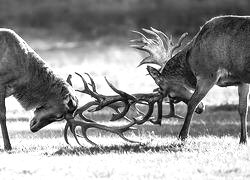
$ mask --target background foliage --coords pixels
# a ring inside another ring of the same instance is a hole
[[[174,34],[181,34],[184,30],[194,34],[205,21],[215,16],[228,14],[247,15],[250,11],[250,2],[247,0],[180,0],[158,0],[154,1],[150,0],[52,0],[54,1],[48,0],[13,0],[9,1],[5,0],[0,0],[0,26],[17,27],[25,27],[53,29],[57,29],[57,32],[61,32],[66,30],[71,30],[78,32],[84,36],[93,37],[109,34],[116,34],[123,35],[127,33],[128,29],[146,27],[152,26],[161,29],[167,29]]]

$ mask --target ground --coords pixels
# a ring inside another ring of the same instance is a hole
[[[1,179],[42,179],[46,178],[69,179],[245,179],[250,178],[250,145],[239,145],[240,122],[236,106],[231,104],[236,104],[238,100],[236,88],[221,88],[215,87],[203,101],[209,105],[206,111],[201,115],[195,115],[191,128],[190,137],[185,143],[176,139],[184,120],[170,119],[164,119],[162,126],[147,124],[138,126],[136,130],[125,135],[130,138],[142,142],[141,144],[130,144],[115,136],[94,129],[88,132],[90,138],[99,144],[99,147],[94,147],[82,140],[83,147],[78,146],[72,136],[70,140],[71,146],[67,145],[63,138],[63,131],[65,122],[55,123],[48,126],[36,133],[30,133],[28,120],[32,117],[32,112],[25,112],[12,97],[7,99],[7,109],[8,127],[13,150],[9,152],[3,151],[3,144],[0,140],[0,171]],[[151,92],[156,86],[149,76],[145,76],[146,72],[145,67],[136,68],[143,55],[129,48],[124,39],[114,41],[108,37],[89,42],[76,41],[71,42],[54,39],[40,39],[25,37],[30,45],[65,79],[69,73],[73,74],[73,80],[74,88],[81,89],[82,85],[80,79],[74,75],[75,71],[81,73],[87,72],[91,74],[97,83],[98,91],[104,94],[114,94],[104,82],[104,75],[117,87],[130,93]],[[177,106],[178,113],[184,116],[186,109],[185,105],[181,104]],[[90,98],[79,93],[80,104],[87,102]],[[105,112],[98,115],[99,119],[103,119],[102,123],[106,123],[105,119],[110,113]],[[165,114],[169,110],[165,108]]]
[[[71,146],[67,145],[63,138],[63,130],[65,122],[57,123],[53,124],[34,134],[29,131],[28,122],[25,120],[21,121],[11,120],[8,124],[13,150],[10,152],[0,152],[0,169],[1,179],[41,179],[54,177],[64,179],[173,179],[239,179],[250,178],[250,163],[249,145],[239,145],[239,129],[240,125],[235,108],[223,109],[216,111],[211,107],[203,115],[195,116],[191,129],[190,138],[185,142],[178,140],[177,136],[183,121],[174,119],[164,120],[162,127],[149,124],[138,126],[138,129],[125,135],[131,139],[142,142],[138,144],[126,143],[121,139],[116,136],[95,130],[88,132],[90,139],[101,145],[98,147],[90,146],[86,141],[81,140],[83,147],[80,147],[71,136],[69,139]],[[178,107],[178,112],[181,113],[183,107]],[[106,118],[105,114],[102,118]]]

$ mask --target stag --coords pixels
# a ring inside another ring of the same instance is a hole
[[[66,81],[54,74],[52,70],[48,66],[36,52],[18,35],[12,30],[1,28],[0,31],[0,105],[0,121],[5,150],[10,150],[12,149],[6,124],[6,113],[5,98],[13,95],[26,110],[35,109],[33,118],[30,123],[30,128],[32,132],[36,132],[45,126],[53,122],[65,119],[71,120],[74,112],[77,108],[78,101],[75,95],[75,91]]]
[[[143,33],[136,31],[132,31],[137,34],[138,34],[142,37],[141,38],[129,41],[132,42],[131,47],[147,52],[149,55],[140,62],[139,66],[146,64],[155,64],[160,66],[159,72],[162,72],[164,68],[166,63],[170,60],[176,51],[176,50],[182,46],[183,40],[187,37],[188,33],[183,33],[176,44],[173,41],[173,40],[172,36],[168,36],[168,35],[158,30],[151,27],[151,30],[145,29],[143,29],[143,31],[150,35],[151,35],[156,38],[151,39],[146,37]],[[163,117],[168,118],[173,117],[181,119],[184,118],[180,116],[175,114],[174,104],[179,102],[182,100],[178,98],[172,98],[170,94],[166,94],[169,100],[170,107],[170,111],[168,115],[163,115]],[[201,102],[195,111],[195,112],[199,114],[203,112],[204,108],[203,102],[202,104]],[[183,102],[187,103],[187,100]],[[161,89],[157,89],[155,90],[159,90]]]
[[[132,31],[132,32],[141,36],[141,38],[137,39],[130,40],[131,44],[131,47],[139,50],[144,51],[150,55],[146,57],[139,63],[138,67],[145,64],[155,64],[159,66],[160,66],[160,72],[161,72],[168,60],[172,57],[176,50],[182,46],[182,44],[183,40],[187,37],[188,33],[183,33],[176,44],[173,41],[173,40],[172,36],[168,36],[168,35],[158,30],[151,27],[151,30],[142,28],[144,29],[141,29],[148,34],[153,36],[156,38],[151,39],[146,37],[143,33],[136,31]],[[184,118],[180,116],[175,114],[174,102],[175,103],[180,102],[173,99],[169,98],[169,103],[170,111],[168,115],[164,115],[163,117],[168,118],[172,117],[182,119]]]
[[[124,133],[129,130],[134,130],[133,125],[140,125],[148,121],[154,124],[161,124],[162,114],[162,103],[164,95],[159,92],[155,92],[146,94],[133,94],[131,95],[114,87],[105,77],[107,83],[113,91],[119,95],[113,95],[109,96],[101,94],[97,92],[96,86],[94,81],[90,75],[86,73],[90,80],[90,84],[85,80],[81,74],[76,73],[82,80],[84,86],[84,90],[76,90],[76,91],[89,95],[95,99],[78,108],[74,113],[74,117],[67,121],[64,131],[64,135],[65,141],[69,144],[67,136],[68,134],[69,127],[74,137],[79,145],[82,146],[79,141],[77,137],[82,137],[86,139],[89,143],[93,145],[97,145],[87,137],[87,129],[94,128],[103,130],[119,135],[123,139],[129,142],[135,142],[137,141],[130,140],[124,136]],[[108,107],[114,110],[116,113],[112,115],[110,121],[115,121],[119,120],[123,118],[130,122],[124,126],[114,127],[109,127],[98,123],[91,119],[87,118],[84,114],[86,111],[91,112],[102,110],[104,107]],[[134,110],[141,116],[134,117],[131,119],[126,116],[130,109]],[[148,109],[146,113],[142,112],[136,106],[136,104],[141,104],[148,105]],[[159,105],[158,106],[158,111],[156,120],[151,117],[153,113],[155,104]],[[76,134],[76,127],[80,126],[82,135]],[[81,121],[77,120],[77,116],[81,117]],[[68,79],[70,84],[72,84],[69,77]],[[120,108],[124,108],[121,111]]]
[[[240,143],[247,143],[247,122],[248,100],[250,77],[250,23],[250,16],[220,16],[212,19],[205,23],[200,30],[190,42],[179,52],[167,62],[161,72],[153,67],[147,67],[148,71],[162,91],[167,94],[172,98],[181,100],[187,103],[188,107],[184,123],[178,137],[183,140],[187,138],[189,133],[191,120],[196,107],[206,95],[213,86],[217,85],[221,87],[232,86],[238,86],[239,102],[239,106],[238,110],[241,122]],[[192,88],[194,92],[190,91]]]
[[[178,118],[182,118],[174,113],[174,103],[180,102],[182,100],[175,98],[171,98],[168,94],[164,94],[163,90],[157,89],[152,92],[147,94],[141,93],[131,95],[116,88],[106,79],[106,81],[113,91],[119,95],[108,96],[98,93],[96,87],[95,82],[89,74],[85,73],[88,77],[90,82],[89,84],[80,73],[75,73],[82,79],[83,85],[83,90],[77,90],[77,91],[88,95],[95,99],[78,108],[74,114],[75,119],[73,120],[67,121],[64,131],[64,137],[66,142],[68,143],[67,132],[69,127],[79,145],[80,143],[77,137],[84,137],[90,144],[97,145],[87,137],[87,130],[90,128],[95,128],[105,130],[116,134],[128,142],[135,142],[126,138],[123,133],[131,129],[135,125],[140,125],[148,121],[154,124],[161,125],[162,118],[168,118],[173,117]],[[160,71],[171,57],[177,48],[181,47],[182,42],[187,35],[185,32],[180,38],[176,44],[174,44],[173,39],[162,32],[152,28],[150,29],[152,30],[144,29],[142,30],[154,37],[151,39],[147,38],[145,35],[137,31],[132,31],[135,33],[141,35],[140,39],[131,40],[131,47],[148,52],[150,55],[140,62],[139,66],[144,64],[151,63],[159,65],[161,67]],[[84,115],[86,111],[92,112],[101,110],[105,107],[108,107],[114,110],[116,113],[112,115],[110,121],[116,121],[123,118],[130,122],[127,125],[119,127],[109,127],[96,123],[93,119],[89,119]],[[168,96],[170,105],[170,113],[167,115],[163,115],[162,107],[163,99]],[[136,112],[138,116],[131,119],[126,116],[130,109]],[[142,112],[136,105],[136,104],[149,106],[146,113]],[[201,103],[195,111],[200,114],[203,110],[203,104]],[[152,117],[153,111],[154,113],[155,103],[157,106],[157,118]],[[80,126],[82,135],[76,134],[76,127]],[[70,80],[72,76],[69,74],[68,80],[69,84],[72,84]],[[76,120],[78,115],[83,121]]]

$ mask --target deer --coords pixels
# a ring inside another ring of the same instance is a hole
[[[148,66],[147,69],[150,74],[163,93],[174,99],[177,99],[187,103],[187,111],[183,125],[179,134],[179,138],[182,140],[186,140],[189,134],[190,129],[190,125],[195,109],[213,86],[217,85],[221,87],[234,86],[238,86],[239,103],[238,110],[240,117],[241,126],[240,131],[240,144],[247,144],[247,124],[248,102],[250,75],[250,16],[237,16],[230,15],[215,17],[206,22],[200,29],[198,33],[194,37],[183,49],[174,55],[171,59],[167,61],[162,70],[160,71],[153,67]]]
[[[177,49],[181,47],[184,39],[187,37],[188,33],[186,32],[181,35],[177,43],[174,43],[172,36],[173,35],[170,36],[164,33],[163,32],[151,27],[151,30],[143,28],[142,30],[148,34],[155,37],[155,38],[151,39],[147,37],[143,33],[136,31],[131,31],[141,36],[141,38],[137,39],[133,39],[129,41],[133,44],[130,45],[131,47],[139,50],[144,51],[150,55],[148,56],[147,56],[139,63],[138,67],[142,65],[149,64],[154,64],[160,66],[160,67],[159,71],[162,72],[165,65],[172,57],[177,50]],[[175,117],[173,118],[183,119],[183,117],[176,114],[175,115],[175,111],[174,104],[180,102],[180,100],[171,98],[169,95],[166,95],[169,100],[169,104],[170,110],[169,114],[162,117],[167,118]],[[198,106],[195,111],[196,113],[200,114],[203,112],[205,107],[202,102],[198,105]],[[160,89],[155,89],[155,91],[159,90]]]
[[[141,125],[147,122],[157,125],[161,125],[162,118],[183,118],[180,116],[175,114],[174,104],[182,101],[179,99],[170,97],[159,88],[155,89],[152,93],[142,93],[130,94],[118,89],[108,81],[105,76],[105,80],[112,90],[118,94],[109,96],[98,93],[93,78],[87,73],[84,74],[89,78],[90,83],[89,84],[81,74],[75,73],[82,79],[83,85],[83,89],[75,91],[91,96],[94,100],[86,103],[75,111],[73,119],[67,121],[64,130],[64,136],[65,140],[69,145],[68,136],[67,138],[69,128],[78,144],[82,146],[77,137],[82,137],[92,145],[99,146],[89,139],[87,135],[87,130],[90,128],[94,128],[104,130],[116,134],[126,141],[132,143],[138,142],[129,139],[124,136],[124,133],[129,130],[133,130],[135,125]],[[154,37],[148,38],[142,33],[138,31],[131,31],[142,38],[130,40],[131,47],[149,53],[149,56],[147,56],[140,62],[138,66],[146,64],[155,64],[160,66],[160,72],[164,67],[168,60],[169,61],[176,50],[181,46],[184,39],[187,35],[187,33],[185,33],[181,36],[176,44],[174,43],[172,38],[157,29],[152,28],[150,29],[143,29],[144,32]],[[105,106],[115,111],[110,120],[111,121],[117,121],[121,119],[124,119],[130,123],[123,126],[114,127],[110,127],[97,123],[96,121],[85,116],[85,112],[95,112],[103,109]],[[163,115],[162,105],[164,98],[168,98],[170,105],[170,111],[168,115]],[[203,103],[200,103],[195,110],[196,113],[201,113],[204,109]],[[137,104],[148,106],[147,111],[145,113],[136,107]],[[137,115],[131,119],[126,114],[131,110],[135,111]],[[154,113],[155,103],[157,106],[157,117],[152,117],[153,111]],[[76,129],[79,126],[81,130],[81,134],[76,133]],[[70,85],[72,84],[71,79],[72,75],[69,75],[68,80]]]
[[[142,33],[138,31],[130,31],[141,36],[142,37],[138,39],[134,39],[130,40],[131,45],[129,46],[131,47],[141,51],[143,51],[149,54],[149,56],[147,56],[141,61],[137,67],[139,67],[146,64],[154,64],[160,66],[160,70],[161,72],[166,62],[172,57],[176,50],[182,46],[183,40],[187,37],[188,33],[183,33],[176,44],[173,41],[173,40],[172,36],[168,36],[168,35],[156,29],[151,27],[151,30],[143,28],[142,29],[144,32],[155,37],[155,39],[151,39],[147,37]],[[183,117],[179,115],[175,114],[175,109],[173,104],[178,103],[169,97],[169,110],[170,108],[169,114],[163,116],[163,117],[168,118],[175,117],[173,118],[183,119]],[[154,90],[157,91],[157,89]]]
[[[50,67],[45,62],[19,35],[12,30],[3,28],[0,28],[0,121],[2,134],[4,145],[4,150],[8,151],[12,149],[6,124],[6,113],[5,98],[13,95],[15,97],[25,110],[34,110],[34,116],[30,122],[30,129],[32,132],[36,132],[47,125],[53,122],[60,121],[64,119],[72,119],[74,113],[78,106],[78,100],[74,89],[65,81],[60,77],[54,73]]]

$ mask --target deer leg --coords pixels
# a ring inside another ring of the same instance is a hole
[[[181,140],[185,140],[188,136],[190,128],[190,123],[193,116],[193,114],[197,106],[200,102],[206,95],[211,88],[212,88],[216,81],[214,80],[203,78],[201,78],[197,80],[197,86],[191,98],[187,104],[188,106],[187,112],[184,123],[180,132],[179,137]]]
[[[183,119],[183,117],[176,114],[175,113],[175,109],[173,100],[170,100],[169,105],[169,114],[165,115],[162,116],[165,118],[169,118],[173,117],[174,118]]]
[[[242,144],[246,144],[247,142],[247,122],[248,104],[249,86],[249,85],[244,83],[238,86],[239,104],[238,111],[240,116],[241,122],[241,126],[240,143]]]
[[[0,122],[2,134],[3,139],[4,143],[4,150],[11,150],[12,148],[10,142],[7,128],[6,123],[6,109],[5,102],[6,92],[6,88],[0,87]]]

